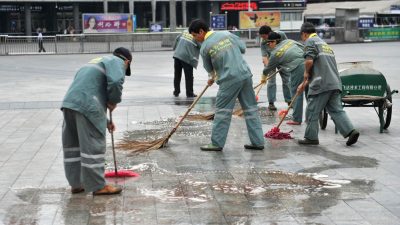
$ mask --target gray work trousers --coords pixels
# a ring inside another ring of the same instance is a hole
[[[71,187],[74,188],[83,187],[88,192],[96,191],[103,188],[106,184],[104,176],[104,172],[106,144],[105,136],[94,127],[94,126],[85,116],[78,112],[67,108],[63,108],[64,120],[62,130],[62,140],[64,156],[64,168],[66,177]]]
[[[309,95],[307,101],[306,115],[307,119],[307,125],[304,137],[311,140],[318,140],[319,122],[319,115],[325,107],[335,124],[339,131],[343,136],[343,137],[347,137],[354,128],[353,125],[349,119],[341,104],[341,93],[337,90],[331,90],[333,91],[328,91],[315,95]]]
[[[224,147],[229,129],[232,115],[233,108],[234,108],[237,97],[244,112],[247,129],[251,144],[257,146],[264,146],[264,140],[262,126],[254,91],[251,77],[244,80],[230,85],[225,85],[221,84],[218,91],[216,99],[216,111],[213,124],[211,141],[214,146]]]

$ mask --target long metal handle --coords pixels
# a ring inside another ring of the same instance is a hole
[[[116,177],[118,173],[117,168],[116,157],[114,143],[114,137],[112,129],[110,132],[111,136],[112,147],[113,155],[114,165],[115,173]],[[114,123],[113,122],[112,118],[112,114],[111,110],[109,110],[110,124]]]

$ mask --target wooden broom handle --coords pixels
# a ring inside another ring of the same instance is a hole
[[[189,113],[199,100],[208,88],[211,86],[207,84],[203,90],[196,98],[185,113],[181,118],[174,128],[173,128],[169,134],[166,139],[169,139],[172,135],[177,129],[182,122],[187,116]]]
[[[284,115],[281,119],[278,125],[277,124],[277,128],[279,128],[283,121],[286,117],[290,109],[295,101],[297,97],[300,93],[298,92],[296,92],[295,96],[294,96],[289,105]]]

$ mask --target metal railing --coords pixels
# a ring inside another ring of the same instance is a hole
[[[100,53],[111,52],[118,47],[124,47],[129,49],[132,51],[154,51],[171,50],[173,43],[179,32],[165,32],[161,33],[144,33],[122,34],[95,34],[85,35],[87,34],[70,35],[43,36],[43,45],[47,54],[59,54],[82,53]],[[5,35],[0,37],[0,55],[31,54],[39,53],[39,45],[37,36],[11,36]]]

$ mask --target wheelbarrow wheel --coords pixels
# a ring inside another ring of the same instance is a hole
[[[322,110],[319,116],[319,121],[320,127],[323,131],[326,128],[328,119],[328,114],[326,110],[325,108],[323,111]]]
[[[383,113],[385,121],[384,126],[383,128],[386,129],[390,126],[392,114],[392,107],[386,107],[384,103]],[[391,90],[389,85],[387,85],[386,90],[386,95],[390,95],[391,94]],[[391,103],[389,104],[392,104],[392,98],[391,96],[386,99]]]

